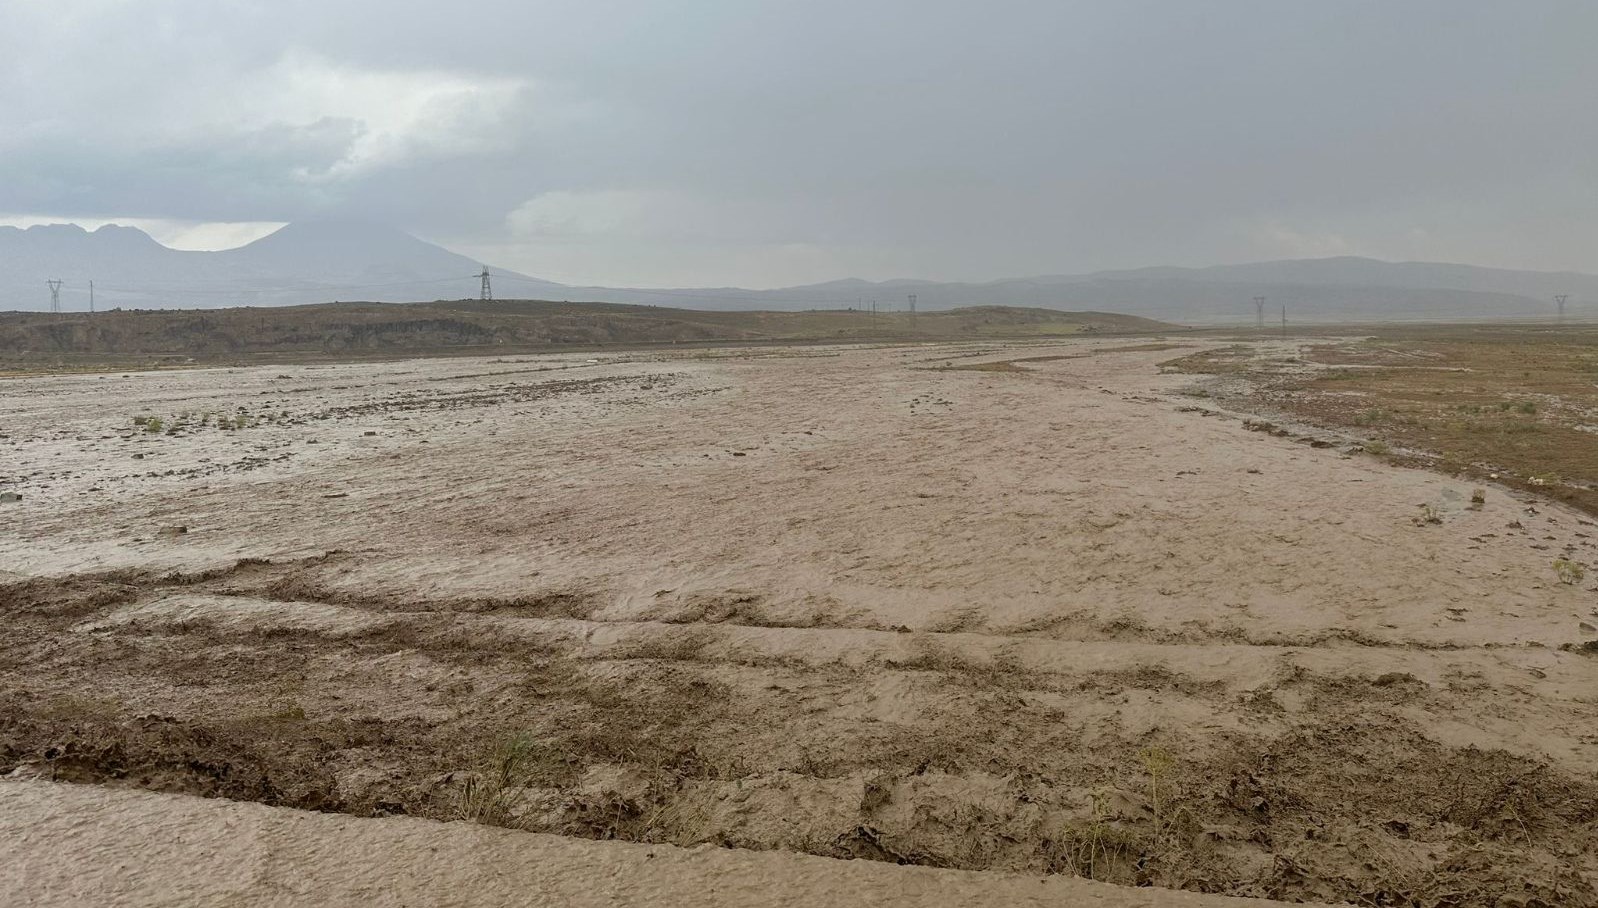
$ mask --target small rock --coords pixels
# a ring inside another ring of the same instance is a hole
[[[0,503],[12,503],[22,500],[21,493],[9,492],[0,492]]]
[[[378,433],[375,431],[368,430],[368,431],[363,432],[363,435],[369,437],[376,436]]]
[[[184,535],[188,534],[188,528],[183,525],[164,526],[159,530],[157,535],[164,537],[172,537]]]

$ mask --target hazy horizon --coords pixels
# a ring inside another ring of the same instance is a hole
[[[355,221],[339,220],[294,222],[265,225],[248,225],[232,232],[223,231],[207,234],[180,227],[167,227],[181,237],[213,236],[230,240],[226,244],[204,245],[174,243],[162,240],[160,225],[156,229],[135,219],[87,219],[83,221],[19,218],[0,218],[0,228],[11,227],[24,230],[34,227],[76,227],[92,234],[103,227],[130,227],[140,230],[158,244],[175,251],[208,252],[226,252],[238,250],[294,224],[327,223],[357,225]],[[1102,269],[1084,272],[1000,275],[960,282],[975,285],[1060,276],[1086,276],[1167,268],[1186,270],[1220,269],[1285,262],[1319,262],[1341,260],[1360,260],[1392,265],[1457,266],[1503,270],[1470,262],[1452,262],[1380,259],[1372,256],[1335,255],[1259,261],[1213,262],[1189,265],[1153,262],[1121,269]],[[785,290],[807,286],[863,280],[875,284],[944,283],[911,275],[900,275],[877,279],[860,278],[856,275],[840,275],[800,285],[779,285],[766,287],[729,285],[669,286],[633,285],[638,289],[743,289],[761,291]],[[1571,270],[1541,272],[1537,269],[1507,269],[1550,274],[1564,273],[1598,278],[1598,274]],[[568,284],[577,290],[586,287],[608,289],[610,284]],[[482,262],[483,267],[495,270],[515,271],[490,262]],[[441,244],[433,244],[452,252],[457,251]]]
[[[469,2],[444,9],[421,3],[206,3],[10,0],[0,73],[12,99],[0,116],[0,223],[130,223],[175,249],[233,249],[289,221],[354,218],[389,225],[486,263],[576,285],[775,288],[849,278],[979,282],[1018,276],[1339,256],[1553,271],[1598,272],[1598,117],[1587,100],[1598,69],[1584,42],[1598,30],[1598,7],[1576,2],[1289,5],[1233,0],[1211,4],[953,3],[804,4],[701,2],[688,5]]]

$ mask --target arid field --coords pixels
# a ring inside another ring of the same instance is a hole
[[[1442,472],[1376,453],[1287,406],[1266,432],[1225,370],[1164,367],[1292,356],[1297,373],[1342,367],[1327,345],[1362,351],[1360,339],[1217,340],[1178,336],[560,354],[24,376],[0,380],[0,542],[0,777],[191,794],[348,815],[463,820],[584,839],[728,847],[1038,877],[1048,875],[1284,900],[1432,906],[1598,906],[1598,521],[1515,477]],[[0,828],[25,828],[42,786],[0,784]],[[1519,397],[1461,401],[1512,422]],[[182,801],[127,795],[123,810],[158,812]],[[1393,404],[1348,406],[1386,420]]]

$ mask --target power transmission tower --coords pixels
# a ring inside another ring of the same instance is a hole
[[[1564,322],[1566,307],[1566,302],[1568,298],[1568,294],[1558,294],[1553,297],[1557,305],[1558,311],[1558,320]]]
[[[95,299],[94,282],[91,278],[89,282],[89,311],[94,314],[95,311]]]
[[[914,327],[916,318],[917,294],[912,293],[908,295],[908,300],[911,326]]]
[[[1281,315],[1282,331],[1283,337],[1287,337],[1287,316],[1285,304],[1281,308]]]
[[[1264,326],[1264,313],[1266,297],[1262,296],[1256,296],[1252,298],[1256,306],[1257,312],[1257,329],[1263,330]]]
[[[490,301],[493,299],[489,271],[485,265],[480,275],[481,285],[480,299],[484,301]]]
[[[59,294],[63,281],[59,279],[48,279],[47,283],[50,289],[51,295],[51,313],[58,313],[61,311]]]

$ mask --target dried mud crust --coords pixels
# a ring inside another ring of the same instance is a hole
[[[1157,665],[1084,675],[1033,665],[1027,632],[998,640],[997,655],[983,655],[966,631],[903,633],[820,607],[807,619],[769,615],[761,597],[743,590],[662,608],[662,621],[593,621],[598,595],[562,589],[509,600],[315,594],[354,554],[337,552],[282,563],[250,558],[216,571],[23,579],[0,587],[10,622],[0,666],[0,773],[212,796],[359,815],[457,817],[588,838],[774,849],[942,867],[1075,874],[1117,882],[1276,898],[1378,905],[1597,905],[1598,784],[1522,754],[1437,743],[1415,719],[1429,709],[1445,713],[1452,695],[1410,674],[1323,676],[1283,661],[1270,682],[1247,691]],[[1130,736],[1115,715],[1181,700],[1226,719],[1212,732],[1157,725]],[[864,658],[764,645],[737,637],[747,627],[817,638],[840,633],[866,636]],[[1088,703],[1116,705],[1084,717]]]

